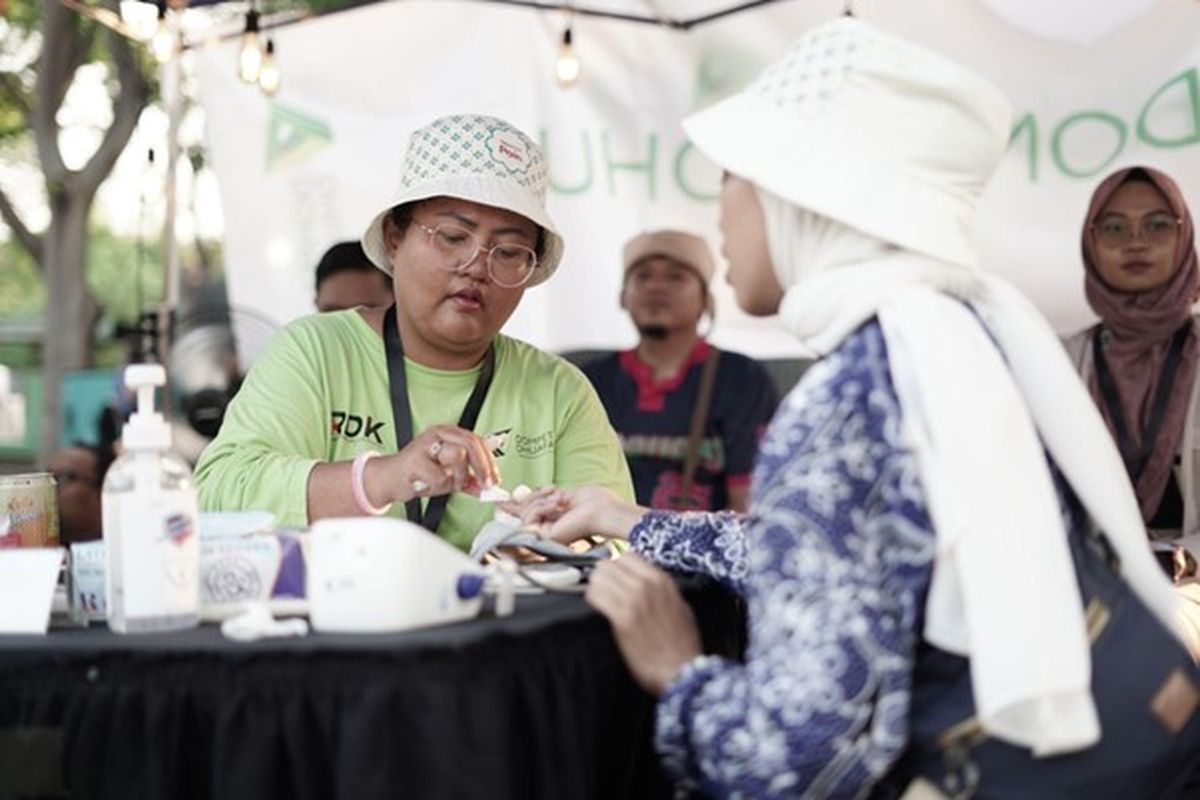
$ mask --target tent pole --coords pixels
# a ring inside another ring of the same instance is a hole
[[[168,113],[167,156],[164,192],[165,206],[163,238],[164,254],[164,299],[159,311],[157,340],[159,362],[166,366],[171,344],[173,316],[179,306],[181,277],[179,249],[176,233],[176,222],[178,211],[177,193],[176,189],[178,165],[181,154],[179,135],[183,110],[183,94],[181,84],[181,57],[177,50],[163,65],[160,73],[162,97]],[[164,396],[164,404],[169,403],[169,391]]]

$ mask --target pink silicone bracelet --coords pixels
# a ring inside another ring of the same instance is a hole
[[[375,516],[383,515],[390,509],[391,503],[381,507],[373,506],[366,494],[364,483],[364,476],[366,464],[371,459],[382,455],[375,451],[364,451],[353,460],[351,480],[353,496],[356,504],[363,513]]]

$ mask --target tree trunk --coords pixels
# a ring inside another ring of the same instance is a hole
[[[48,233],[44,240],[43,272],[46,289],[46,334],[43,340],[43,382],[42,427],[39,445],[39,463],[45,464],[59,446],[63,405],[62,380],[68,371],[91,366],[93,328],[98,308],[85,280],[88,216],[92,196],[81,197],[64,194],[52,199],[53,212]]]

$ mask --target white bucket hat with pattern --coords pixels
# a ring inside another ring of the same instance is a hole
[[[1008,142],[1011,108],[1003,93],[989,81],[941,56],[846,16],[805,32],[789,51],[742,91],[687,118],[683,127],[696,146],[721,167],[792,203],[902,247],[966,267],[978,266],[972,227],[976,203]]]
[[[442,117],[415,131],[410,138],[400,177],[400,193],[389,206],[374,217],[362,237],[363,248],[373,264],[388,274],[392,273],[384,233],[384,221],[392,208],[406,203],[438,197],[453,197],[511,211],[537,224],[545,234],[536,270],[526,286],[534,286],[547,280],[561,261],[564,246],[562,238],[545,209],[548,172],[541,148],[523,132],[504,120],[484,115],[463,114]]]

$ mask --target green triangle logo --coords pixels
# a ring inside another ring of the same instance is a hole
[[[293,166],[330,144],[333,140],[332,130],[324,120],[272,102],[269,116],[266,147],[266,168],[269,173],[285,166]]]
[[[701,52],[695,75],[692,101],[694,110],[702,109],[734,93],[751,82],[765,66],[765,62],[757,52],[744,47],[738,48],[726,45],[718,48],[711,47]]]

